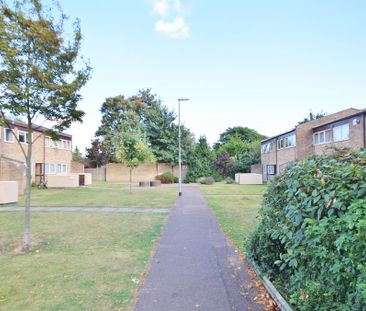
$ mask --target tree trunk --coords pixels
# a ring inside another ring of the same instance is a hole
[[[32,141],[31,136],[32,138],[31,132],[28,131],[28,149],[26,159],[26,177],[25,200],[25,204],[24,227],[24,232],[22,248],[23,252],[27,252],[30,250],[31,244],[31,221],[30,212],[31,190],[31,177],[32,179],[31,170],[32,148]]]
[[[129,173],[129,180],[130,184],[129,187],[130,185],[129,189],[131,194],[132,190],[132,169],[130,169],[129,171],[130,175]]]

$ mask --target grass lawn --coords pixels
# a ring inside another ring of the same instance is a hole
[[[28,254],[21,254],[15,249],[21,244],[23,217],[23,213],[8,213],[2,212],[0,216],[0,310],[127,310],[131,305],[140,280],[146,270],[154,243],[160,234],[167,215],[136,214],[52,213],[32,213],[33,250]]]
[[[32,188],[32,196],[31,205],[39,207],[117,207],[140,208],[171,208],[176,199],[177,193],[176,187],[166,187],[166,186],[150,188],[133,188],[130,194],[127,184],[118,184],[103,182],[95,182],[92,186],[68,189],[50,189],[40,190],[37,188]],[[24,198],[20,195],[19,202],[19,206],[24,206]]]
[[[254,229],[258,222],[258,210],[260,206],[263,194],[266,189],[266,185],[243,185],[233,184],[215,183],[214,185],[204,186],[199,186],[204,195],[209,205],[212,209],[224,233],[231,238],[237,248],[244,254],[244,241]]]

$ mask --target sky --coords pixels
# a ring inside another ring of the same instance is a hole
[[[105,98],[122,94],[128,96],[135,95],[140,88],[152,88],[166,106],[177,111],[177,98],[188,97],[190,101],[182,103],[181,120],[196,136],[205,135],[210,143],[214,143],[228,127],[241,126],[252,128],[269,137],[290,130],[311,111],[333,113],[350,107],[366,108],[366,0],[308,0],[304,1],[284,0],[231,0],[226,1],[202,0],[123,0],[88,1],[59,0],[64,11],[71,19],[80,18],[83,36],[82,55],[89,60],[93,68],[92,77],[82,91],[83,99],[79,106],[87,113],[82,124],[74,124],[67,132],[73,135],[74,145],[83,150],[89,145],[100,122],[101,116],[99,110]]]

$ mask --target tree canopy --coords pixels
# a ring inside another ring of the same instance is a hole
[[[221,133],[218,142],[214,145],[214,149],[218,149],[221,145],[228,143],[233,137],[235,137],[239,138],[242,142],[247,143],[249,143],[262,140],[266,138],[265,136],[260,134],[256,131],[247,127],[237,126],[233,127],[229,127],[225,132]]]
[[[198,141],[193,150],[190,156],[188,164],[189,168],[188,175],[187,173],[186,180],[188,182],[195,182],[198,178],[202,177],[206,177],[213,176],[214,173],[213,168],[213,156],[212,150],[205,136],[201,136]]]
[[[170,110],[159,101],[156,95],[151,92],[151,89],[140,89],[137,94],[131,97],[119,96],[107,98],[101,108],[102,120],[101,125],[95,135],[100,137],[105,145],[111,152],[112,158],[116,158],[116,152],[113,138],[117,131],[121,130],[121,124],[131,123],[130,131],[134,127],[139,129],[143,134],[149,147],[154,155],[157,161],[167,163],[174,165],[178,163],[178,127],[175,122],[176,116],[174,112]],[[194,136],[188,129],[182,126],[182,162],[186,163],[194,144]]]
[[[86,159],[89,160],[90,164],[94,167],[100,167],[107,164],[108,163],[112,160],[110,151],[107,145],[102,141],[98,138],[91,140],[91,146],[90,148],[86,148]]]

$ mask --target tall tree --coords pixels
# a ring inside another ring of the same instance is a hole
[[[83,162],[84,160],[84,158],[79,149],[77,145],[72,153],[72,160],[76,162]]]
[[[221,145],[228,143],[232,137],[237,137],[241,139],[244,143],[249,143],[262,140],[266,138],[265,136],[260,134],[256,131],[247,127],[237,126],[236,127],[232,127],[228,128],[225,132],[221,133],[218,142],[214,144],[214,149],[218,149]]]
[[[102,138],[104,143],[111,152],[113,158],[116,153],[112,139],[120,126],[134,116],[136,125],[140,126],[146,137],[148,146],[150,147],[156,159],[160,162],[168,163],[172,165],[176,165],[178,161],[178,127],[175,123],[176,115],[159,101],[156,95],[152,93],[151,89],[140,89],[137,94],[129,98],[122,96],[111,97],[106,99],[101,108],[102,118],[102,123],[95,135]],[[182,126],[182,157],[183,163],[186,163],[189,155],[194,145],[194,137],[188,129]]]
[[[82,38],[79,23],[75,22],[73,26],[73,35],[69,38],[65,36],[64,28],[66,17],[61,12],[57,22],[55,16],[49,16],[39,0],[29,0],[15,1],[11,7],[4,0],[0,0],[0,110],[3,124],[13,130],[12,126],[7,120],[6,115],[8,114],[25,119],[27,124],[27,136],[31,139],[34,128],[33,121],[40,116],[45,120],[54,122],[55,124],[49,134],[53,137],[57,136],[56,132],[66,129],[75,121],[81,121],[85,113],[76,107],[81,98],[79,91],[86,83],[90,75],[90,66],[79,58],[79,51]],[[26,167],[25,211],[24,234],[22,248],[25,252],[29,251],[31,245],[30,236],[31,225],[30,220],[31,179],[32,148],[35,140],[28,139],[27,147],[21,144],[15,135],[25,159]],[[81,67],[76,68],[77,64]]]
[[[132,171],[141,164],[142,164],[148,161],[153,162],[155,161],[153,154],[147,144],[142,131],[139,126],[132,126],[132,124],[123,124],[123,122],[113,138],[113,142],[115,146],[116,154],[116,159],[127,166],[129,169],[129,173],[130,191],[131,193],[132,181]]]
[[[127,98],[122,95],[111,97],[107,98],[100,109],[102,116],[101,124],[96,132],[96,136],[102,137],[104,142],[110,150],[113,156],[115,156],[116,151],[112,142],[115,133],[119,130],[122,123],[127,123],[132,121],[137,124],[141,122],[142,117],[147,106],[140,98],[136,96],[131,98]]]
[[[198,178],[212,176],[213,174],[213,165],[214,155],[208,142],[205,136],[201,136],[198,141],[193,150],[188,163],[189,169],[186,179],[189,182],[195,182]]]
[[[91,141],[91,146],[90,148],[86,148],[86,158],[90,161],[92,165],[96,167],[100,167],[107,164],[107,163],[111,162],[112,158],[110,151],[107,145],[105,142],[97,138],[96,138]]]
[[[174,113],[168,110],[168,108],[162,105],[158,102],[152,104],[150,108],[146,112],[146,117],[144,123],[144,130],[145,130],[147,139],[156,158],[160,162],[171,163],[172,165],[175,161],[175,155],[176,151],[175,147],[177,138],[175,136],[174,128],[173,128],[175,117]]]

